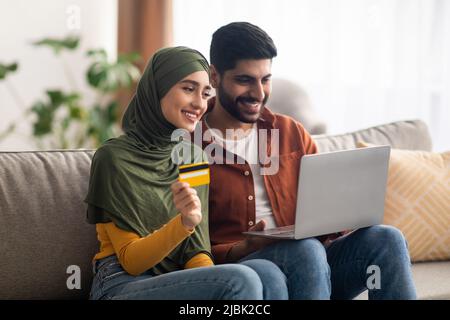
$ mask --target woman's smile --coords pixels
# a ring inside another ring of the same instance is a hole
[[[185,118],[194,123],[198,121],[199,119],[200,114],[195,112],[191,112],[183,110],[182,111],[183,115],[184,113]]]

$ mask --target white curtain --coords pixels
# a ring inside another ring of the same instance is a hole
[[[420,118],[427,123],[431,132],[435,151],[450,150],[450,0],[245,0],[174,0],[174,41],[176,45],[189,45],[201,51],[209,58],[209,44],[213,32],[222,25],[234,21],[248,21],[262,27],[274,40],[280,53],[273,63],[273,75],[295,81],[306,89],[318,114],[326,121],[330,133],[342,133],[392,121]]]

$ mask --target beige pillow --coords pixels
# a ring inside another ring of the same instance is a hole
[[[411,260],[415,261],[446,260],[450,259],[450,151],[439,153],[407,150],[391,149],[385,205],[385,211],[384,224],[393,225],[402,231],[408,241]],[[363,142],[358,142],[357,147],[365,147],[373,145]]]

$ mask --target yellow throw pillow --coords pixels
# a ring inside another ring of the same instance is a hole
[[[411,260],[415,262],[419,261],[446,260],[450,259],[450,151],[439,153],[409,150],[391,149],[385,204],[384,224],[395,226],[402,231],[408,242]],[[373,145],[363,142],[358,142],[357,147],[367,147]]]

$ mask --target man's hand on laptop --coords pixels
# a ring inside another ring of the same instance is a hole
[[[271,239],[257,236],[247,235],[245,239],[235,244],[230,251],[227,258],[231,261],[237,261],[243,257],[247,255],[263,248],[271,244],[280,241],[277,239]],[[266,221],[262,220],[248,230],[249,231],[263,231],[266,226]]]
[[[326,247],[336,240],[337,240],[345,236],[354,231],[355,230],[350,229],[348,230],[346,230],[339,232],[318,237],[318,238],[322,243],[322,244]]]

